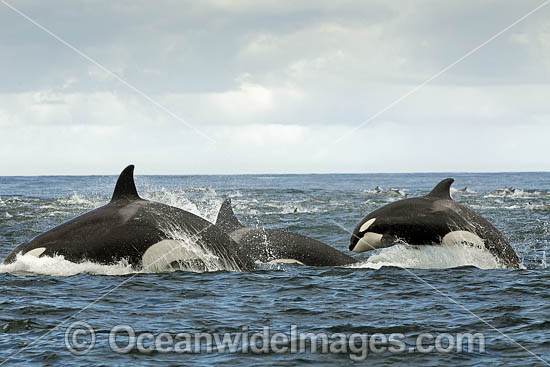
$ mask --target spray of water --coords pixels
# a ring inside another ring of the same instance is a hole
[[[9,273],[19,275],[27,275],[34,274],[56,276],[70,276],[83,273],[99,275],[124,275],[131,274],[136,272],[126,260],[113,265],[103,265],[88,261],[79,263],[75,263],[65,260],[63,256],[47,257],[37,257],[29,255],[18,255],[15,261],[9,264],[0,264],[0,273]]]
[[[162,225],[161,229],[169,240],[166,250],[152,261],[148,264],[144,264],[143,270],[147,272],[155,272],[171,270],[179,270],[199,272],[229,270],[237,271],[241,270],[236,261],[228,256],[215,255],[211,248],[202,237],[201,233],[195,234],[190,233],[176,224],[168,221]]]
[[[492,269],[505,268],[494,256],[484,249],[473,246],[466,246],[459,244],[454,245],[424,246],[397,245],[381,250],[370,257],[364,262],[349,266],[356,268],[365,268],[378,269],[384,266],[390,266],[408,268],[431,269],[436,269],[451,268],[465,266],[474,266],[483,269]]]

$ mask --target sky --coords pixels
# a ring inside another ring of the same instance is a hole
[[[550,171],[550,5],[541,0],[507,1],[324,1],[237,0],[165,1],[37,1],[1,0],[0,11],[0,175],[117,174],[128,164],[136,164],[136,174],[207,174]],[[516,24],[509,26],[542,4],[546,4]]]

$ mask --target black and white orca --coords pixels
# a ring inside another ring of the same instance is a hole
[[[455,179],[447,178],[439,183],[430,193],[423,197],[411,198],[394,202],[376,210],[368,215],[356,226],[351,237],[349,249],[355,252],[362,252],[391,246],[397,243],[404,243],[410,245],[418,245],[451,244],[462,243],[485,248],[505,266],[514,268],[518,268],[522,265],[514,250],[498,230],[484,218],[453,200],[450,195],[450,188]]]
[[[89,261],[104,264],[114,264],[124,260],[137,269],[156,270],[177,265],[193,264],[205,269],[247,270],[256,266],[250,259],[230,237],[213,224],[189,212],[170,206],[140,198],[136,189],[133,176],[134,166],[130,165],[123,170],[118,179],[111,201],[105,205],[66,222],[46,232],[15,248],[3,262],[8,263],[15,261],[18,254],[40,257],[62,255],[67,261],[76,262]]]
[[[317,240],[298,234],[281,230],[245,227],[239,221],[233,211],[230,199],[226,199],[223,203],[217,216],[216,225],[223,231],[230,235],[255,262],[264,263],[292,263],[313,266],[341,266],[355,263],[359,261]]]

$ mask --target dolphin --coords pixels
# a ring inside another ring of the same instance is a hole
[[[447,178],[436,185],[430,193],[425,196],[400,200],[382,207],[367,215],[355,228],[351,237],[349,249],[355,252],[362,252],[391,246],[403,242],[410,245],[425,245],[463,243],[486,248],[501,263],[506,267],[517,268],[521,267],[521,263],[513,248],[498,230],[484,218],[471,210],[453,200],[450,195],[450,188],[455,179]]]
[[[157,270],[176,265],[198,265],[202,269],[223,269],[240,271],[254,268],[254,263],[230,237],[213,224],[189,212],[170,206],[140,198],[136,188],[133,175],[134,166],[130,165],[123,170],[118,179],[110,202],[105,205],[70,220],[37,236],[26,243],[15,248],[5,259],[4,263],[14,262],[18,254],[40,257],[60,255],[69,261],[77,263],[87,261],[103,264],[114,264],[124,260],[137,269]]]
[[[216,220],[216,226],[226,233],[240,245],[242,250],[249,254],[256,262],[265,263],[294,263],[311,266],[342,266],[357,263],[356,259],[341,252],[317,240],[298,234],[281,230],[245,227],[239,221],[233,211],[230,199],[226,199],[222,204]]]

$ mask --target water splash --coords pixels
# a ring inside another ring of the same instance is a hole
[[[453,187],[451,187],[450,190],[451,195],[455,194],[460,195],[476,194],[477,192],[467,187],[464,187],[460,189],[457,189]]]
[[[170,270],[178,270],[198,272],[227,270],[232,271],[241,271],[241,268],[233,258],[216,255],[202,238],[200,233],[196,234],[192,234],[185,230],[175,223],[166,222],[162,225],[161,229],[165,234],[167,238],[171,240],[167,251],[160,257],[156,260],[152,266],[144,266],[144,271],[149,272],[156,272]]]
[[[78,206],[87,208],[90,207],[94,207],[104,205],[106,205],[105,198],[95,197],[86,197],[81,195],[75,192],[70,197],[60,198],[56,201],[63,206]]]
[[[157,202],[185,210],[203,218],[211,222],[215,221],[219,208],[222,204],[222,200],[213,189],[207,188],[184,190],[170,190],[162,187],[158,189],[147,190],[140,195],[145,199]],[[188,196],[187,191],[190,192],[203,194],[196,202],[190,200]]]
[[[397,245],[384,249],[368,258],[365,262],[351,265],[352,268],[367,268],[378,269],[384,266],[390,266],[408,268],[431,269],[438,269],[451,268],[465,266],[474,266],[481,269],[494,269],[505,268],[494,256],[487,251],[477,247],[458,245],[422,246]]]
[[[70,262],[62,256],[46,257],[37,257],[29,255],[18,255],[13,263],[7,264],[0,264],[0,273],[9,273],[17,275],[28,275],[32,274],[36,275],[65,276],[70,276],[83,273],[99,275],[125,275],[137,272],[125,260],[113,265],[103,265],[88,261],[79,263]]]
[[[527,190],[511,188],[500,189],[494,190],[484,195],[484,198],[533,198],[540,197],[542,193],[538,191],[532,190]]]

